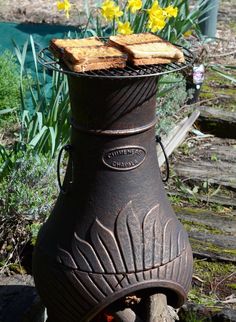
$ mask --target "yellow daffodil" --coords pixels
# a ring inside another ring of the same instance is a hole
[[[60,11],[64,11],[66,15],[67,18],[69,18],[69,13],[71,8],[71,4],[68,0],[64,0],[62,1],[58,1],[57,4],[57,9]]]
[[[165,19],[162,17],[160,18],[153,16],[151,17],[150,17],[148,21],[147,26],[151,31],[155,33],[156,32],[161,30],[165,27],[166,23]]]
[[[102,4],[101,8],[103,17],[107,20],[110,21],[111,21],[120,17],[124,14],[123,13],[120,9],[118,5],[113,1],[109,0],[105,0]]]
[[[127,22],[129,21],[123,23],[119,21],[118,23],[118,27],[117,31],[119,34],[128,35],[129,35],[133,33],[133,31],[131,27],[130,22]]]
[[[134,14],[135,13],[142,8],[142,0],[128,0],[127,7],[128,11],[129,9],[132,14]]]
[[[147,14],[148,12],[149,16],[156,16],[161,15],[163,14],[163,10],[162,9],[159,5],[158,1],[154,1],[150,9],[147,9]]]
[[[164,10],[168,18],[172,17],[176,18],[178,13],[178,9],[177,7],[169,6],[164,9]]]
[[[184,33],[184,37],[186,37],[186,38],[192,35],[193,31],[191,30],[189,30]]]
[[[160,7],[158,1],[154,1],[150,9],[147,9],[147,14],[148,12],[149,17],[148,21],[147,26],[152,32],[156,32],[163,29],[165,27],[166,23],[166,19],[167,15],[166,16],[165,10]]]

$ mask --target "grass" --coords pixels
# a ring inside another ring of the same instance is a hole
[[[194,259],[194,265],[193,286],[188,295],[188,299],[193,302],[199,304],[205,305],[207,307],[223,307],[222,301],[228,296],[232,294],[235,283],[234,283],[236,275],[236,265],[234,264],[218,262],[211,262],[204,260]]]

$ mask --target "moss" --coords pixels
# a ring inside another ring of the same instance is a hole
[[[185,213],[188,214],[186,213],[193,214],[200,214],[202,213],[202,209],[196,208],[185,207],[184,210]],[[178,213],[179,211],[179,213],[183,212],[183,207],[178,206],[174,206],[174,210]]]
[[[229,283],[231,284],[226,284],[226,286],[232,288],[230,289],[236,290],[236,283]]]
[[[233,20],[233,18],[229,23],[229,25],[228,25],[230,29],[236,32],[236,24]]]
[[[205,82],[203,84],[204,87],[206,84],[210,84],[210,83],[214,82],[214,86],[225,85],[223,86],[231,85],[232,87],[232,83],[231,80],[229,80],[221,76],[215,72],[211,70],[208,70],[207,73],[205,80]],[[235,96],[235,92],[233,91],[232,92]],[[226,89],[228,88],[223,88]]]
[[[207,306],[207,307],[211,307],[216,304],[218,300],[215,294],[211,294],[207,295],[203,293],[202,293],[201,289],[195,287],[193,288],[192,288],[188,294],[188,299],[193,302],[197,304],[201,304]]]
[[[201,276],[201,279],[205,282],[210,282],[216,277],[224,277],[231,274],[235,272],[236,266],[236,265],[228,263],[203,261],[195,259],[194,262],[194,273],[199,276]]]
[[[236,99],[235,89],[233,85],[232,87],[232,82],[222,77],[216,73],[212,71],[207,71],[207,75],[202,87],[200,95],[201,99],[214,99],[218,96],[219,96],[219,100],[217,100],[217,105],[216,103],[215,105],[213,100],[212,104],[215,108],[222,109],[226,109],[230,111],[236,111],[236,105],[235,107]]]
[[[234,257],[236,254],[236,249],[226,249],[222,247],[217,246],[209,242],[203,241],[198,240],[190,237],[189,239],[192,246],[194,250],[206,252],[207,251],[214,254],[223,256],[226,255],[231,255]]]
[[[224,249],[223,251],[224,253],[228,253],[231,254],[236,255],[236,249]]]
[[[190,221],[183,219],[181,221],[185,228],[188,232],[195,231],[197,231],[207,233],[216,235],[218,234],[222,234],[223,232],[222,230],[215,228],[214,228],[211,226],[206,225],[201,223],[197,223],[193,221]]]

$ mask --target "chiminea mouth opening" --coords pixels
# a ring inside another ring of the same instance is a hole
[[[138,285],[138,291],[136,287],[131,287],[124,295],[124,290],[121,292],[115,293],[107,298],[105,302],[94,308],[93,313],[90,311],[90,320],[84,320],[82,321],[99,322],[104,322],[102,318],[103,314],[114,316],[113,315],[115,312],[122,311],[127,308],[131,309],[137,314],[144,319],[149,306],[149,297],[154,294],[165,294],[167,299],[167,304],[175,308],[181,307],[184,303],[186,299],[186,293],[182,287],[178,284],[172,281],[164,280],[157,281],[151,281],[147,283],[142,283]],[[101,321],[99,318],[101,315]]]

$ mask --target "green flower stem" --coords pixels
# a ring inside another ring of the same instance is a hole
[[[115,18],[113,18],[112,29],[112,34],[115,35]]]

